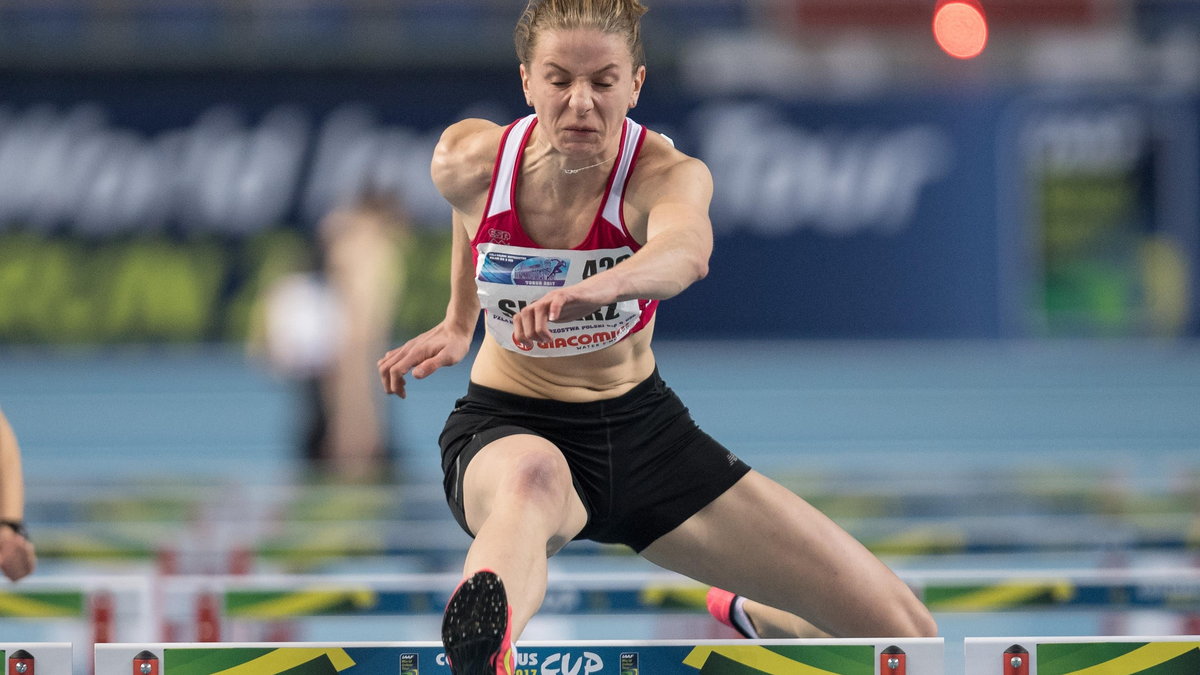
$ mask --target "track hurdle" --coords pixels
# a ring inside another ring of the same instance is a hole
[[[1032,637],[968,638],[964,639],[965,675],[1131,675],[1135,673],[1152,673],[1156,675],[1193,675],[1200,672],[1200,636],[1116,637]]]
[[[517,675],[742,675],[749,673],[763,675],[944,675],[944,642],[940,637],[890,640],[855,639],[825,640],[579,641],[518,643]],[[213,675],[226,672],[241,675],[451,675],[440,642],[362,643],[208,643],[108,644],[95,646],[95,675]]]
[[[244,628],[331,617],[437,616],[460,578],[458,574],[384,574],[380,575],[247,575],[171,576],[159,580],[166,616],[181,626],[196,626],[195,633],[181,632],[162,639],[267,641],[296,639],[295,634],[246,632]],[[1152,610],[1166,612],[1191,612],[1200,609],[1200,570],[1187,568],[1111,570],[901,571],[901,575],[935,613],[1008,611],[1021,612]],[[706,586],[670,573],[625,573],[552,573],[539,616],[562,617],[705,615]],[[676,635],[632,634],[636,637],[680,637]],[[408,640],[414,636],[400,633],[394,637]]]
[[[1200,608],[1200,569],[1175,567],[1158,569],[1091,570],[1072,569],[1013,571],[904,571],[900,573],[932,610],[942,612],[1015,610],[1032,611],[1074,609],[1078,610],[1149,609],[1189,611]],[[168,599],[177,606],[193,604],[196,598],[208,596],[224,618],[260,620],[282,619],[306,616],[383,616],[440,613],[459,579],[459,574],[387,574],[383,575],[228,575],[167,577],[162,583]],[[633,614],[704,611],[706,587],[681,576],[665,573],[551,573],[541,613],[565,615],[600,614]]]
[[[155,607],[150,580],[143,577],[108,575],[57,577],[35,576],[0,588],[0,634],[10,639],[15,637],[39,641],[38,649],[18,645],[6,653],[8,675],[31,675],[61,672],[65,674],[91,672],[92,643],[136,639],[153,639]],[[55,671],[58,656],[43,658],[44,644],[54,645],[65,639],[67,646],[67,667]],[[21,648],[33,655],[34,661],[28,664],[11,658]],[[74,670],[71,666],[70,644],[81,645],[74,655]]]
[[[120,575],[92,575],[88,576],[35,577],[0,588],[0,632],[5,621],[12,619],[27,623],[32,620],[51,624],[68,623],[79,630],[80,638],[92,641],[112,641],[154,635],[153,623],[154,605],[150,580],[140,576]]]
[[[2,642],[0,646],[0,658],[5,662],[7,675],[72,675],[73,661],[73,648],[71,643],[55,642]]]
[[[912,586],[931,610],[943,612],[968,611],[1083,609],[1103,610],[1124,609],[1146,609],[1188,611],[1200,610],[1200,569],[1189,567],[1165,567],[1102,570],[1084,569],[1008,570],[991,572],[974,570],[921,572],[915,571],[901,572],[901,577]]]

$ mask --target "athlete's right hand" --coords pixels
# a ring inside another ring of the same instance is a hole
[[[7,527],[0,527],[0,572],[12,581],[16,581],[28,575],[34,571],[37,565],[37,558],[33,544],[24,537]]]
[[[458,364],[469,352],[472,336],[450,329],[443,323],[410,340],[403,345],[386,353],[377,363],[385,393],[406,397],[405,377],[410,371],[415,378],[423,379],[442,367]]]

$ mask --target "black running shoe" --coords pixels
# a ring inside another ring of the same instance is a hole
[[[511,640],[511,613],[503,583],[496,574],[488,570],[482,570],[460,583],[447,604],[442,625],[442,640],[453,675],[512,675],[515,669],[515,653]]]

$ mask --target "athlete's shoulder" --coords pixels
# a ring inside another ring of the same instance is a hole
[[[666,192],[673,192],[672,186],[681,182],[696,185],[711,190],[712,177],[706,164],[701,160],[678,149],[670,138],[648,129],[639,155],[637,167],[634,177],[634,184],[650,188],[642,193],[661,195]]]
[[[470,198],[481,191],[486,191],[491,177],[491,172],[505,127],[484,119],[470,118],[454,123],[444,130],[435,148],[431,165],[431,175],[436,186],[443,195],[453,203]]]
[[[447,127],[442,134],[438,146],[446,145],[451,149],[461,150],[475,144],[485,143],[490,139],[494,139],[494,143],[498,143],[505,127],[488,120],[477,118],[467,118],[454,123]]]

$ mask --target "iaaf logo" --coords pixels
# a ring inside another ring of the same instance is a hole
[[[602,672],[604,668],[604,662],[598,654],[588,651],[577,653],[570,652],[549,654],[539,663],[539,657],[538,653],[524,652],[517,650],[517,670],[515,675],[591,675]],[[439,666],[447,666],[446,658],[444,652],[438,654],[436,661]]]

